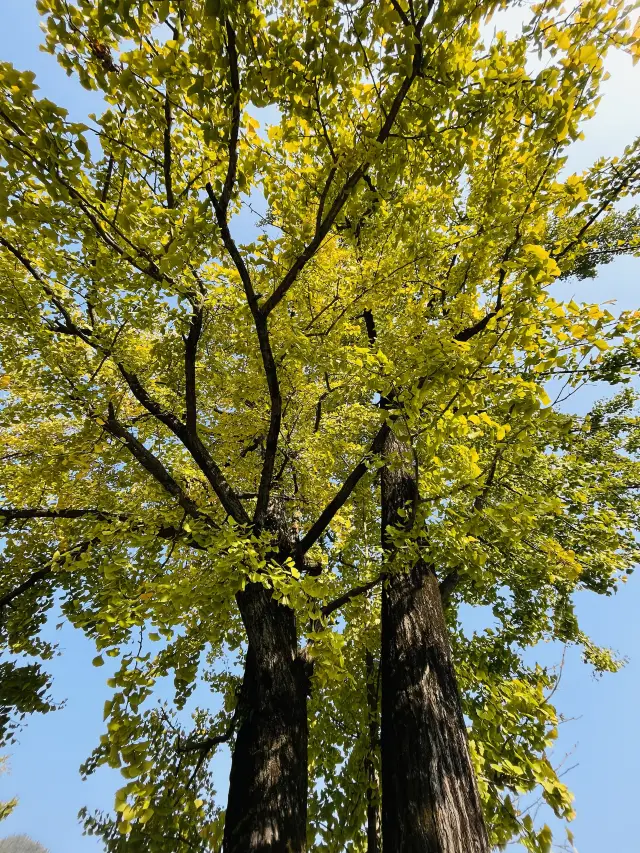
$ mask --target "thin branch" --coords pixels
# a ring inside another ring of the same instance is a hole
[[[67,327],[62,326],[55,330],[74,333],[87,343],[91,330],[78,328],[65,305],[55,293],[47,281],[17,247],[0,234],[0,244],[10,251],[14,256],[42,288],[52,303],[64,318]]]
[[[280,283],[262,306],[263,313],[268,316],[284,297],[310,259],[314,256],[341,211],[350,197],[353,190],[369,169],[370,161],[364,160],[345,181],[324,219],[317,225],[314,236],[293,263]],[[388,138],[401,107],[414,81],[421,71],[423,53],[420,41],[416,42],[411,72],[403,81],[396,94],[383,124],[376,137],[376,143],[383,144]],[[416,27],[416,36],[419,36],[419,31]]]
[[[376,578],[369,582],[353,588],[322,607],[321,612],[323,617],[327,617],[332,613],[339,609],[354,598],[366,593],[385,580],[387,576],[387,572],[382,572]]]
[[[122,363],[118,362],[117,366],[134,396],[142,406],[179,438],[207,478],[227,513],[239,523],[246,524],[249,520],[244,508],[234,493],[220,469],[201,440],[177,416],[165,409],[151,397],[136,375],[128,371]],[[92,330],[79,328],[64,305],[55,294],[47,282],[24,255],[1,235],[0,244],[9,249],[42,287],[65,320],[66,326],[53,326],[54,330],[77,336],[94,349],[102,349],[91,337]],[[139,455],[138,460],[142,461],[143,455]],[[190,342],[194,343],[195,334]],[[159,461],[149,454],[160,465]]]
[[[167,203],[167,207],[171,209],[175,208],[175,200],[173,191],[172,176],[172,149],[171,134],[172,122],[171,103],[167,92],[164,103],[164,109],[165,125],[163,137],[163,151],[164,155],[163,162],[163,166]]]
[[[11,603],[15,599],[39,583],[53,573],[53,567],[54,561],[52,558],[45,566],[31,574],[26,580],[17,587],[1,596],[0,597],[0,610]],[[79,556],[85,552],[90,546],[100,540],[96,539],[86,540],[74,546],[66,551],[60,556],[65,556],[69,555],[74,558]]]
[[[179,485],[156,456],[126,428],[116,417],[113,405],[109,402],[109,410],[108,417],[100,419],[94,415],[93,419],[102,424],[104,430],[122,442],[145,469],[169,494],[176,498],[179,504],[189,516],[196,516],[200,514],[196,504],[187,496]]]
[[[96,509],[66,509],[62,508],[58,509],[34,508],[16,508],[0,507],[0,522],[9,523],[17,520],[40,519],[76,519],[89,516],[92,516],[98,519],[115,518],[123,519],[125,516],[120,515]]]
[[[619,185],[613,192],[611,196],[607,197],[589,218],[578,232],[573,240],[572,240],[558,253],[551,253],[551,257],[556,260],[560,259],[575,246],[580,243],[586,233],[599,217],[617,198],[626,187],[638,169],[634,169],[623,179]]]

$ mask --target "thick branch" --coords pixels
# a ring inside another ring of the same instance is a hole
[[[455,335],[454,340],[462,342],[466,342],[486,328],[491,319],[495,317],[502,308],[502,290],[506,274],[506,269],[502,266],[499,273],[497,294],[495,308],[490,311],[475,324],[461,331]],[[507,260],[514,244],[512,243],[508,248],[503,258],[503,262]]]
[[[15,599],[47,577],[52,571],[50,567],[46,567],[35,572],[25,581],[17,587],[0,597],[0,610],[4,607],[9,604]]]
[[[371,346],[375,345],[377,338],[377,334],[375,322],[373,315],[370,309],[365,309],[362,315],[364,320],[368,338]]]
[[[388,574],[384,572],[371,581],[362,585],[355,587],[323,606],[321,611],[323,616],[326,617],[342,607],[354,598],[366,593],[385,580]]]
[[[213,736],[200,741],[190,741],[183,745],[177,745],[177,753],[185,753],[196,752],[207,753],[214,747],[230,740],[235,730],[237,722],[237,715],[235,712],[225,733],[221,735]]]
[[[185,351],[184,355],[185,365],[185,391],[186,427],[189,433],[195,437],[197,433],[197,404],[196,371],[197,350],[203,324],[203,306],[194,307],[188,334],[185,339]]]
[[[454,336],[454,340],[462,342],[466,342],[479,333],[484,330],[492,318],[496,316],[496,311],[490,311],[476,323],[470,327],[467,328],[458,333]]]
[[[237,148],[239,133],[241,113],[240,106],[240,88],[238,64],[238,56],[236,46],[236,35],[228,19],[225,22],[227,38],[227,47],[232,95],[232,120],[228,146],[229,158],[227,172],[220,200],[221,207],[226,215],[236,178],[238,157]]]
[[[101,193],[100,199],[104,204],[107,201],[112,177],[115,160],[113,154],[110,154],[109,157],[105,179]]]
[[[172,149],[171,134],[172,122],[171,103],[167,92],[165,99],[164,106],[165,125],[163,137],[163,150],[164,154],[163,165],[167,206],[171,209],[175,207],[175,202],[172,181]]]
[[[103,429],[123,442],[130,452],[156,481],[171,495],[176,498],[180,506],[191,516],[199,516],[199,511],[196,505],[185,493],[156,456],[117,420],[113,406],[109,403],[109,414],[107,419],[102,421]]]
[[[265,452],[254,516],[254,522],[258,528],[263,526],[267,513],[282,419],[282,400],[276,366],[270,340],[266,313],[260,309],[249,271],[231,234],[228,224],[228,208],[236,177],[238,156],[237,148],[240,120],[240,85],[235,33],[228,20],[226,24],[230,78],[233,101],[232,106],[232,125],[229,140],[229,161],[223,189],[220,198],[216,196],[211,183],[206,183],[206,190],[212,204],[225,248],[231,257],[242,282],[246,297],[255,325],[270,401],[270,421],[265,444]]]
[[[307,532],[298,545],[298,553],[304,555],[322,535],[337,513],[346,502],[359,482],[369,469],[369,464],[372,458],[381,452],[391,427],[385,422],[380,428],[374,439],[366,456],[352,471],[345,480],[333,499],[329,502],[318,518]]]
[[[460,579],[460,575],[458,571],[454,571],[445,576],[445,577],[439,584],[439,591],[443,605],[446,605],[457,586]]]
[[[135,374],[129,373],[122,364],[118,364],[119,369],[136,399],[152,414],[182,441],[184,445],[207,478],[227,513],[233,517],[238,523],[247,524],[248,520],[245,510],[226,480],[222,472],[199,437],[190,433],[186,426],[177,416],[165,409],[156,401],[152,399]]]

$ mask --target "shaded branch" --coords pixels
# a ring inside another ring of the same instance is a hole
[[[457,586],[461,577],[458,571],[453,571],[444,577],[444,578],[439,584],[439,588],[442,604],[446,605]]]
[[[42,288],[51,302],[64,318],[66,325],[59,326],[56,328],[52,326],[54,330],[77,335],[86,343],[90,343],[88,339],[91,333],[91,329],[82,329],[76,325],[70,313],[62,301],[55,293],[43,275],[37,270],[26,256],[15,246],[8,240],[4,236],[0,235],[0,245],[4,246],[20,263],[30,274],[34,279]]]
[[[588,219],[572,240],[558,253],[551,252],[549,256],[556,260],[560,259],[569,251],[581,242],[582,239],[589,229],[606,209],[617,199],[620,194],[627,186],[632,178],[639,169],[635,168],[630,171],[615,189],[610,196],[607,197]]]
[[[186,425],[174,414],[167,410],[150,396],[136,375],[127,371],[123,364],[118,363],[118,367],[133,394],[140,404],[152,414],[172,432],[183,444],[206,477],[220,501],[225,511],[239,523],[244,524],[248,523],[248,517],[241,503],[229,485],[220,468],[215,462],[207,449],[198,436],[189,432]]]
[[[184,360],[185,364],[185,391],[186,429],[195,437],[197,433],[197,403],[196,370],[197,351],[203,325],[203,306],[194,307],[188,334],[184,340],[185,344]]]
[[[225,22],[227,38],[227,47],[232,95],[232,119],[228,145],[229,157],[228,167],[220,200],[220,205],[226,217],[227,211],[236,178],[238,155],[237,149],[239,134],[241,113],[240,108],[240,87],[237,50],[236,45],[236,34],[228,19]]]
[[[42,568],[34,572],[22,583],[17,587],[1,596],[0,597],[0,610],[11,603],[15,599],[29,590],[53,573],[54,560],[52,559]],[[99,541],[96,537],[90,540],[86,540],[72,547],[62,554],[61,557],[68,556],[75,558],[86,552],[91,545]]]
[[[232,125],[229,141],[229,161],[222,195],[218,199],[210,182],[206,183],[206,191],[212,204],[225,248],[231,257],[242,282],[246,297],[255,325],[270,401],[270,421],[265,443],[265,451],[254,515],[254,524],[259,528],[263,527],[268,511],[269,501],[282,418],[282,400],[277,371],[270,340],[266,312],[259,307],[249,271],[231,234],[227,220],[228,207],[236,178],[238,154],[237,149],[240,120],[240,88],[235,33],[227,19],[226,25],[231,87],[233,97],[232,112]]]
[[[221,735],[213,736],[197,742],[189,741],[185,745],[178,744],[177,749],[178,753],[200,752],[204,755],[216,746],[229,741],[233,735],[239,719],[240,698],[239,699],[226,731]]]
[[[135,374],[128,371],[122,363],[118,362],[117,366],[134,396],[145,409],[167,427],[183,444],[205,475],[226,512],[239,523],[247,524],[249,520],[244,508],[226,480],[221,470],[195,432],[182,422],[177,416],[165,409],[151,397]],[[20,262],[41,286],[53,304],[63,316],[66,325],[51,326],[57,331],[78,336],[88,345],[95,349],[103,349],[92,337],[92,329],[81,329],[74,321],[69,312],[43,277],[23,254],[5,238],[0,235],[0,244],[5,246]],[[201,317],[190,329],[189,356],[185,351],[185,359],[193,357],[193,368],[187,377],[189,401],[187,410],[192,421],[195,411],[195,352],[201,328]],[[148,453],[147,463],[153,465],[152,459],[162,468],[158,460],[138,442],[137,457],[141,463],[144,457],[141,447]],[[157,474],[161,473],[159,469],[155,468]],[[129,443],[130,449],[135,445]],[[152,471],[143,463],[148,471]]]
[[[112,177],[115,160],[113,154],[110,154],[109,157],[105,179],[101,193],[100,199],[104,204],[107,200],[109,191]]]
[[[359,596],[369,591],[386,579],[388,573],[384,572],[379,574],[376,578],[369,582],[353,588],[322,607],[321,612],[324,617],[328,616],[332,613],[339,609],[354,598]]]
[[[369,469],[372,458],[380,453],[390,432],[390,426],[385,422],[380,428],[363,460],[351,471],[334,497],[326,506],[316,521],[312,525],[297,546],[297,553],[303,556],[322,535],[337,513],[346,502],[359,482]]]
[[[35,572],[25,581],[17,587],[0,597],[0,610],[11,603],[12,601],[37,584],[53,572],[50,567],[46,567]]]
[[[164,108],[165,126],[163,136],[163,166],[167,204],[168,208],[173,209],[175,204],[172,181],[172,149],[171,134],[172,122],[171,103],[167,92],[164,103]]]
[[[109,413],[107,419],[100,419],[94,416],[94,420],[98,421],[108,433],[117,438],[127,447],[129,451],[140,463],[145,470],[171,495],[176,498],[179,504],[189,516],[196,516],[200,514],[196,504],[187,496],[179,485],[156,456],[126,428],[116,417],[113,405],[109,402]]]
[[[75,519],[90,516],[100,519],[115,518],[123,520],[128,516],[120,515],[96,509],[72,509],[20,508],[14,508],[0,507],[0,521],[9,522],[17,520],[40,519]]]

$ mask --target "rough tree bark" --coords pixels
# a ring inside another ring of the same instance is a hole
[[[309,682],[304,663],[298,653],[294,616],[293,611],[276,603],[261,584],[250,584],[238,596],[238,603],[250,639],[240,700],[238,731],[233,751],[223,847],[224,853],[303,853],[306,849],[307,798],[308,773],[307,768],[307,702]]]
[[[406,573],[393,573],[385,584],[382,597],[381,676],[382,849],[396,853],[489,853],[489,844],[474,772],[470,758],[466,732],[449,645],[438,584],[433,568],[421,560]],[[388,525],[398,528],[407,523],[398,513],[406,505],[413,506],[416,484],[408,452],[392,434],[385,449],[387,463],[381,473],[382,497],[382,543],[389,559],[393,557],[393,545],[387,532]]]
[[[308,728],[307,707],[310,684],[309,666],[299,651],[294,611],[273,600],[271,592],[260,583],[250,583],[236,598],[247,634],[248,646],[238,717],[239,721],[232,759],[223,844],[224,853],[303,853],[306,849],[308,781]],[[266,525],[276,536],[274,559],[291,549],[290,527],[287,523],[283,501],[273,496]]]

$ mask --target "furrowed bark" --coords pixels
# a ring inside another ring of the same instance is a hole
[[[308,773],[307,766],[307,701],[309,681],[304,662],[298,653],[294,614],[292,610],[277,603],[262,585],[254,583],[238,594],[237,600],[249,638],[249,643],[241,697],[240,719],[232,760],[223,847],[224,853],[302,853],[306,850]]]
[[[390,573],[382,594],[381,680],[382,695],[381,718],[382,833],[384,850],[400,853],[489,853],[489,844],[474,772],[470,758],[466,731],[449,644],[438,583],[433,568],[419,560],[407,573]],[[409,454],[392,434],[385,447],[388,463],[382,470],[382,543],[389,559],[393,556],[393,546],[387,531],[389,525],[399,528],[404,523],[398,511],[414,500],[416,486]]]
[[[307,701],[310,690],[309,669],[298,648],[294,610],[279,604],[261,583],[250,583],[235,596],[248,637],[248,649],[240,701],[237,735],[233,752],[223,846],[224,853],[303,853],[306,849],[308,779],[308,732]],[[272,496],[266,526],[274,535],[274,559],[290,550],[291,544],[284,503],[278,496]]]

